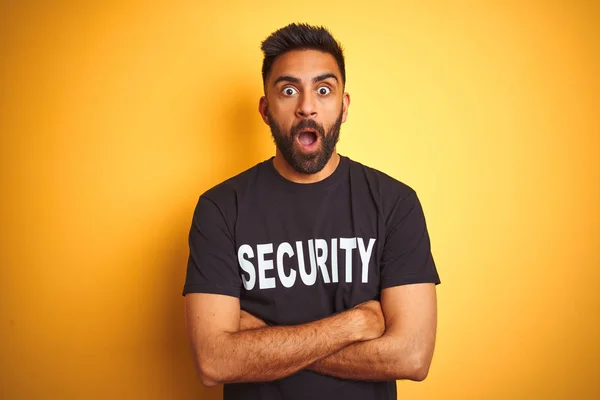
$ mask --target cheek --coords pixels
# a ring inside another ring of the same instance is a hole
[[[270,102],[268,106],[268,112],[274,119],[282,128],[287,128],[292,122],[295,116],[294,109],[291,105],[287,104],[283,104],[280,102]]]
[[[332,126],[337,120],[342,112],[342,107],[341,103],[337,103],[335,104],[328,104],[323,110],[323,115],[324,119],[328,122],[325,123],[329,126]]]
[[[271,103],[271,107],[272,113],[276,114],[282,118],[290,115],[294,115],[297,107],[296,102],[291,99],[288,99],[284,101],[276,101]]]
[[[339,98],[328,98],[322,99],[321,104],[320,104],[322,112],[327,114],[328,116],[334,114],[339,114],[339,113],[342,108],[342,99],[341,97]]]
[[[270,114],[274,116],[278,120],[283,120],[290,115],[294,115],[295,106],[293,101],[289,99],[287,101],[283,101],[279,99],[275,98],[276,99],[269,99],[267,107]]]
[[[271,117],[273,121],[271,122],[275,122],[279,129],[283,131],[284,132],[290,132],[292,126],[294,122],[294,120],[289,118],[289,116],[277,112],[271,111],[270,116]]]

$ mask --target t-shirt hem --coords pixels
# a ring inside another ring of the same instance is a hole
[[[238,298],[240,297],[240,288],[227,286],[208,285],[202,284],[185,284],[182,294],[184,296],[190,293],[205,293],[226,295]]]

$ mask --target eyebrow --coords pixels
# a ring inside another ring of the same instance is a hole
[[[281,76],[280,76],[276,79],[275,80],[273,84],[274,85],[278,84],[279,82],[283,82],[300,83],[300,79],[292,76],[287,75],[283,75]],[[322,81],[326,79],[331,78],[336,79],[334,80],[339,81],[337,77],[334,73],[326,73],[321,75],[320,75],[312,79],[312,82],[315,83]]]

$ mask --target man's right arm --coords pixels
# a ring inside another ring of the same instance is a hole
[[[324,319],[297,326],[276,326],[240,331],[240,306],[239,299],[231,296],[201,293],[186,294],[186,323],[194,354],[197,368],[202,381],[207,387],[223,383],[254,382],[270,381],[283,378],[298,371],[352,343],[378,338],[384,333],[384,320],[377,307],[371,307],[371,302],[366,302],[347,311]]]

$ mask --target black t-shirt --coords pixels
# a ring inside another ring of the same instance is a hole
[[[194,214],[189,237],[190,252],[183,294],[198,292],[228,295],[240,298],[241,308],[260,318],[270,325],[296,325],[318,320],[349,309],[367,300],[379,300],[382,289],[400,285],[429,282],[439,284],[439,278],[431,252],[429,237],[421,205],[413,189],[381,172],[340,155],[340,163],[334,172],[324,180],[310,184],[299,184],[286,180],[275,170],[271,158],[212,188],[200,196]],[[340,379],[304,370],[274,382],[230,384],[224,385],[224,400],[283,399],[396,399],[396,381],[372,382]]]

